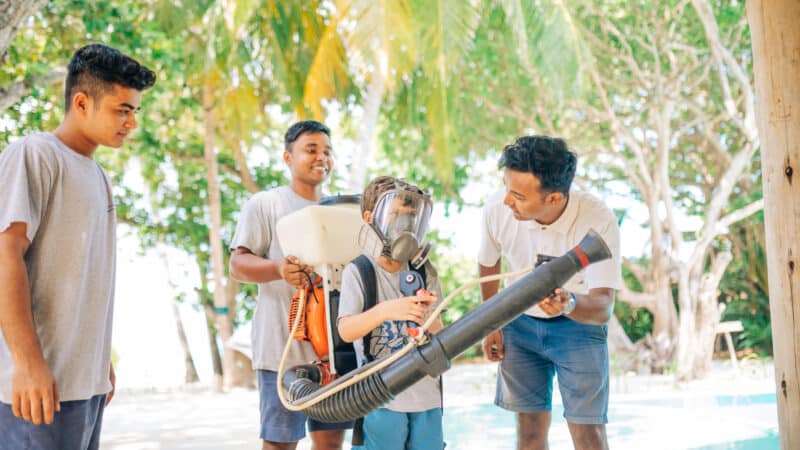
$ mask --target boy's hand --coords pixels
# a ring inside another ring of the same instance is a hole
[[[311,275],[313,272],[313,267],[306,264],[301,263],[297,257],[291,256],[286,256],[280,263],[279,271],[282,278],[289,284],[298,289],[305,287],[308,283],[308,278],[306,274]]]
[[[435,295],[418,295],[416,296],[402,297],[397,299],[381,302],[376,306],[380,308],[381,315],[383,320],[399,320],[412,321],[420,325],[425,320],[427,311],[431,304],[435,303],[436,299]]]

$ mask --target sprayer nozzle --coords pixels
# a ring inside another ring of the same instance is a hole
[[[594,229],[590,229],[581,241],[572,251],[578,258],[582,267],[586,268],[589,264],[611,258],[612,255],[610,250],[600,235]]]

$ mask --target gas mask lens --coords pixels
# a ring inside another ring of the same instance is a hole
[[[400,239],[405,235],[411,234],[418,243],[422,242],[426,233],[432,209],[432,203],[427,195],[397,189],[386,192],[379,198],[373,211],[373,223],[376,228],[386,240],[393,241]]]

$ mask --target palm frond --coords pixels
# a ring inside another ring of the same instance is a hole
[[[540,77],[552,88],[552,92],[562,97],[579,95],[584,86],[584,70],[592,61],[591,54],[582,35],[583,31],[578,24],[570,9],[560,0],[543,0],[532,2],[517,0],[499,0],[506,15],[506,20],[513,34],[521,64],[528,71]]]
[[[332,18],[318,42],[316,52],[306,77],[304,88],[304,104],[311,109],[313,116],[316,120],[323,120],[323,113],[321,103],[323,99],[333,98],[336,94],[344,91],[349,79],[348,73],[347,58],[343,43],[337,31],[338,19]]]
[[[386,87],[392,93],[398,84],[408,77],[416,65],[417,39],[414,16],[408,0],[354,0],[349,5],[348,20],[341,26],[347,45],[349,58],[354,67],[360,68],[366,77],[371,70],[380,70],[386,80]]]

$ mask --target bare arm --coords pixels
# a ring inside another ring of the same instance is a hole
[[[29,283],[24,257],[30,244],[26,236],[26,224],[15,222],[0,234],[0,284],[0,328],[11,353],[14,365],[12,377],[12,408],[14,415],[38,425],[44,422],[48,424],[52,423],[55,410],[60,410],[57,389],[52,373],[45,360],[33,320]]]
[[[338,318],[337,324],[340,336],[347,342],[352,342],[362,337],[379,326],[383,322],[387,320],[399,320],[412,321],[422,325],[427,307],[437,300],[435,296],[410,296],[381,302],[369,309],[360,313]]]
[[[496,281],[485,282],[480,285],[481,294],[484,302],[488,300],[498,292],[500,281],[496,279]],[[482,277],[499,274],[501,270],[501,260],[498,259],[497,263],[492,267],[484,266],[479,264],[479,276]]]
[[[503,347],[502,332],[497,330],[487,336],[483,341],[482,348],[484,355],[491,361],[498,361],[503,359]],[[480,285],[482,298],[484,302],[488,300],[498,292],[500,280],[486,282]],[[500,274],[502,261],[499,258],[494,266],[484,266],[479,264],[479,273],[480,277]]]
[[[310,275],[313,271],[312,267],[301,263],[298,259],[292,256],[275,260],[263,258],[254,254],[247,247],[239,247],[232,252],[229,265],[230,273],[233,278],[241,282],[256,283],[263,283],[282,279],[291,285],[299,288],[305,286],[308,281],[304,271]]]
[[[575,294],[576,300],[576,308],[567,316],[576,321],[589,324],[601,325],[605,324],[610,320],[614,304],[615,290],[610,288],[594,288],[589,291],[588,295]],[[539,303],[542,310],[551,315],[557,315],[563,312],[565,307],[569,301],[570,293],[562,289],[555,289],[555,297],[549,297]]]

